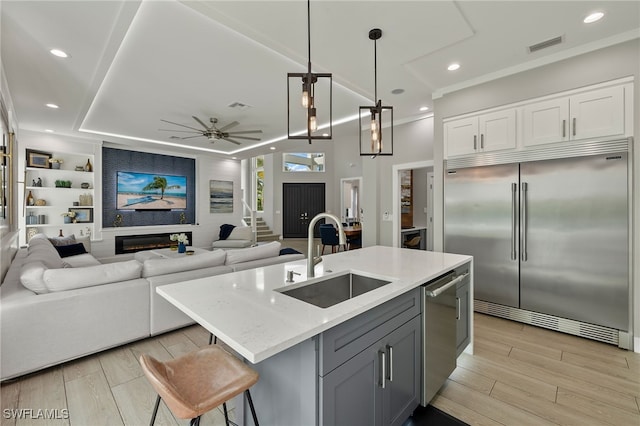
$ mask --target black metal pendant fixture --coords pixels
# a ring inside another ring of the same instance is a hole
[[[359,127],[360,155],[363,156],[393,155],[393,106],[383,106],[381,100],[377,98],[377,40],[381,38],[382,32],[380,29],[376,28],[369,31],[369,39],[374,41],[374,97],[376,100],[375,106],[359,106]],[[369,138],[363,139],[363,124],[369,123]]]
[[[312,73],[311,59],[310,0],[307,0],[308,48],[308,65],[306,73],[287,73],[287,123],[289,139],[307,139],[310,144],[312,140],[328,140],[332,138],[332,73]],[[319,129],[319,120],[328,121],[328,126]],[[299,87],[301,81],[302,92],[292,91],[291,87]],[[305,132],[295,131],[301,128],[306,128]],[[301,103],[301,108],[294,105]],[[301,96],[301,101],[297,99],[297,96]],[[294,129],[292,134],[292,125]]]

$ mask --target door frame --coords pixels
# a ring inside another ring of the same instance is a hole
[[[407,170],[427,168],[431,168],[432,173],[434,164],[433,160],[428,160],[426,161],[421,161],[408,163],[396,164],[392,166],[392,243],[392,247],[401,247],[400,218],[400,204],[401,200],[400,185],[400,171]],[[427,229],[428,234],[433,235],[433,229]],[[429,200],[433,205],[433,200]],[[427,239],[429,240],[429,235]]]
[[[340,179],[340,212],[338,216],[343,219],[345,209],[344,200],[344,182],[351,181],[358,181],[358,185],[359,191],[358,190],[359,197],[359,201],[360,209],[362,209],[362,203],[361,201],[363,192],[362,187],[363,183],[363,179],[360,175],[359,177],[343,178]],[[360,217],[360,212],[357,212],[358,218]]]

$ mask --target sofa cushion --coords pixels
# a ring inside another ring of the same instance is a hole
[[[20,272],[20,282],[23,286],[37,294],[41,294],[49,292],[43,280],[44,271],[48,269],[42,261],[32,261],[30,262],[25,262],[22,266]]]
[[[25,263],[40,261],[48,268],[63,268],[64,266],[62,259],[52,244],[47,240],[37,240],[29,244],[27,257]]]
[[[252,231],[251,227],[247,226],[242,226],[244,227],[235,227],[230,234],[227,239],[228,240],[252,240]]]
[[[82,254],[87,253],[84,244],[80,243],[74,243],[76,244],[71,244],[60,246],[54,246],[61,258],[78,255]]]
[[[166,258],[148,259],[144,261],[142,271],[142,277],[149,277],[198,269],[224,265],[227,254],[222,250],[213,250],[215,251],[189,256],[183,256],[175,258]]]
[[[103,264],[95,258],[95,257],[88,253],[71,256],[64,258],[63,262],[65,263],[65,267],[77,268],[82,267],[99,265]]]
[[[270,257],[278,256],[281,245],[279,241],[273,241],[269,243],[247,248],[228,251],[226,258],[226,265],[230,265]]]
[[[214,248],[223,248],[221,249],[227,248],[231,249],[251,247],[252,243],[250,240],[226,240],[221,240],[213,241],[212,246]]]
[[[138,261],[134,260],[128,261],[74,268],[54,269],[48,269],[43,272],[43,280],[47,289],[51,292],[68,290],[99,285],[115,282],[131,280],[140,278],[142,266]]]

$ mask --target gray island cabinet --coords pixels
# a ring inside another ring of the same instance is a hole
[[[398,425],[404,422],[421,401],[423,393],[425,361],[432,358],[425,353],[424,324],[446,325],[446,359],[455,365],[455,353],[472,346],[473,279],[468,287],[447,285],[447,292],[432,292],[447,295],[438,309],[434,308],[435,299],[425,299],[425,284],[446,276],[456,277],[460,268],[467,271],[470,279],[473,269],[471,256],[378,246],[323,256],[323,262],[315,267],[315,277],[307,277],[307,266],[304,260],[241,271],[157,287],[156,292],[216,336],[259,373],[260,378],[251,391],[260,424],[284,426],[341,425]],[[308,285],[322,285],[346,272],[388,282],[381,286],[325,308],[318,307],[284,293]],[[252,425],[251,417],[245,418],[246,404],[241,397],[234,400],[236,422],[241,425]],[[433,319],[425,322],[425,312],[430,312]],[[427,336],[426,348],[440,348],[438,344],[429,345]]]
[[[357,316],[252,367],[260,373],[262,379],[251,389],[261,423],[285,425],[348,425],[353,426],[400,425],[409,417],[420,401],[421,353],[421,306],[419,289],[417,288]],[[282,384],[286,383],[286,391],[274,394],[273,379]],[[249,418],[246,424],[252,424]]]

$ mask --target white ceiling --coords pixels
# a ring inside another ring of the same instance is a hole
[[[21,1],[3,0],[1,4],[1,57],[20,128],[37,131],[52,130],[59,134],[99,138],[116,143],[163,143],[208,150],[241,158],[264,152],[287,134],[287,72],[304,72],[307,60],[307,29],[306,0],[275,1]],[[355,116],[359,106],[374,103],[373,42],[367,38],[369,30],[378,26],[384,33],[378,43],[378,97],[393,107],[396,122],[421,116],[420,106],[431,106],[433,97],[461,87],[640,36],[640,1],[333,1],[315,0],[311,2],[311,58],[314,72],[333,73],[333,122]],[[183,140],[170,138],[186,134],[158,129],[181,129],[159,121],[163,119],[199,128],[192,115],[208,123],[209,117],[217,117],[221,126],[235,120],[241,123],[232,130],[262,129],[261,142],[242,141],[241,147],[222,140],[212,144],[205,137]],[[564,43],[530,55],[526,46],[563,35]],[[581,20],[595,9],[607,13],[601,21],[588,25]],[[357,120],[340,125],[341,131],[357,140]],[[48,53],[51,48],[65,49],[72,57],[63,60]],[[445,69],[452,62],[459,62],[462,68],[452,73]],[[228,107],[235,101],[251,107],[243,110]],[[60,105],[57,111],[44,107],[49,102]],[[401,95],[391,94],[392,89],[405,89]],[[77,133],[80,129],[100,134]]]

